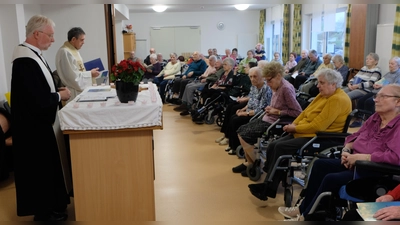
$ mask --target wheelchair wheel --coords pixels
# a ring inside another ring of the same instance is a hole
[[[292,193],[289,187],[286,187],[284,192],[284,196],[285,206],[287,207],[291,207],[292,203]]]
[[[250,180],[254,181],[258,181],[260,179],[261,175],[261,170],[259,160],[256,160],[253,164],[249,164],[247,167],[246,171],[248,176]]]
[[[236,155],[239,156],[237,157],[241,159],[244,158],[244,150],[240,144],[236,149]]]
[[[207,115],[205,119],[205,123],[208,124],[213,124],[215,121],[215,117],[213,116],[209,116]]]

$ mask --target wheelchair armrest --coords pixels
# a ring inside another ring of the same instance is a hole
[[[349,133],[345,133],[331,132],[317,132],[316,134],[318,138],[344,138],[350,135]]]
[[[400,175],[400,166],[396,165],[389,164],[385,163],[380,163],[369,161],[361,160],[357,160],[355,163],[356,168],[359,168],[367,170],[371,170],[391,175]]]
[[[288,124],[294,121],[295,119],[295,117],[293,117],[286,115],[282,115],[284,116],[279,116],[279,123],[283,123],[287,124],[286,123]]]

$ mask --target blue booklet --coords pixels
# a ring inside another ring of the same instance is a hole
[[[400,206],[400,201],[393,201],[391,202],[364,202],[356,203],[358,208],[357,211],[359,214],[364,220],[365,221],[377,221],[377,219],[372,216],[380,209],[391,206]]]
[[[95,68],[99,68],[99,71],[103,71],[104,69],[104,67],[100,58],[96,58],[98,59],[94,59],[90,61],[84,63],[84,66],[86,70],[87,71],[91,70]]]

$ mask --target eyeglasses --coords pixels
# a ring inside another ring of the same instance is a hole
[[[379,94],[375,94],[373,97],[373,99],[385,99],[390,97],[399,98],[400,98],[400,96],[389,95]]]
[[[42,31],[37,31],[44,34],[45,34],[50,38],[54,38],[54,34],[49,34]]]
[[[265,78],[267,82],[271,82],[271,80],[275,77],[270,77],[272,78]]]

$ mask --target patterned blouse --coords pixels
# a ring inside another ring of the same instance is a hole
[[[261,111],[263,111],[266,106],[270,105],[271,100],[272,96],[272,91],[265,81],[261,89],[259,89],[255,86],[251,86],[249,96],[248,94],[249,100],[247,106],[247,112],[253,110],[254,110],[255,115],[256,114]]]

